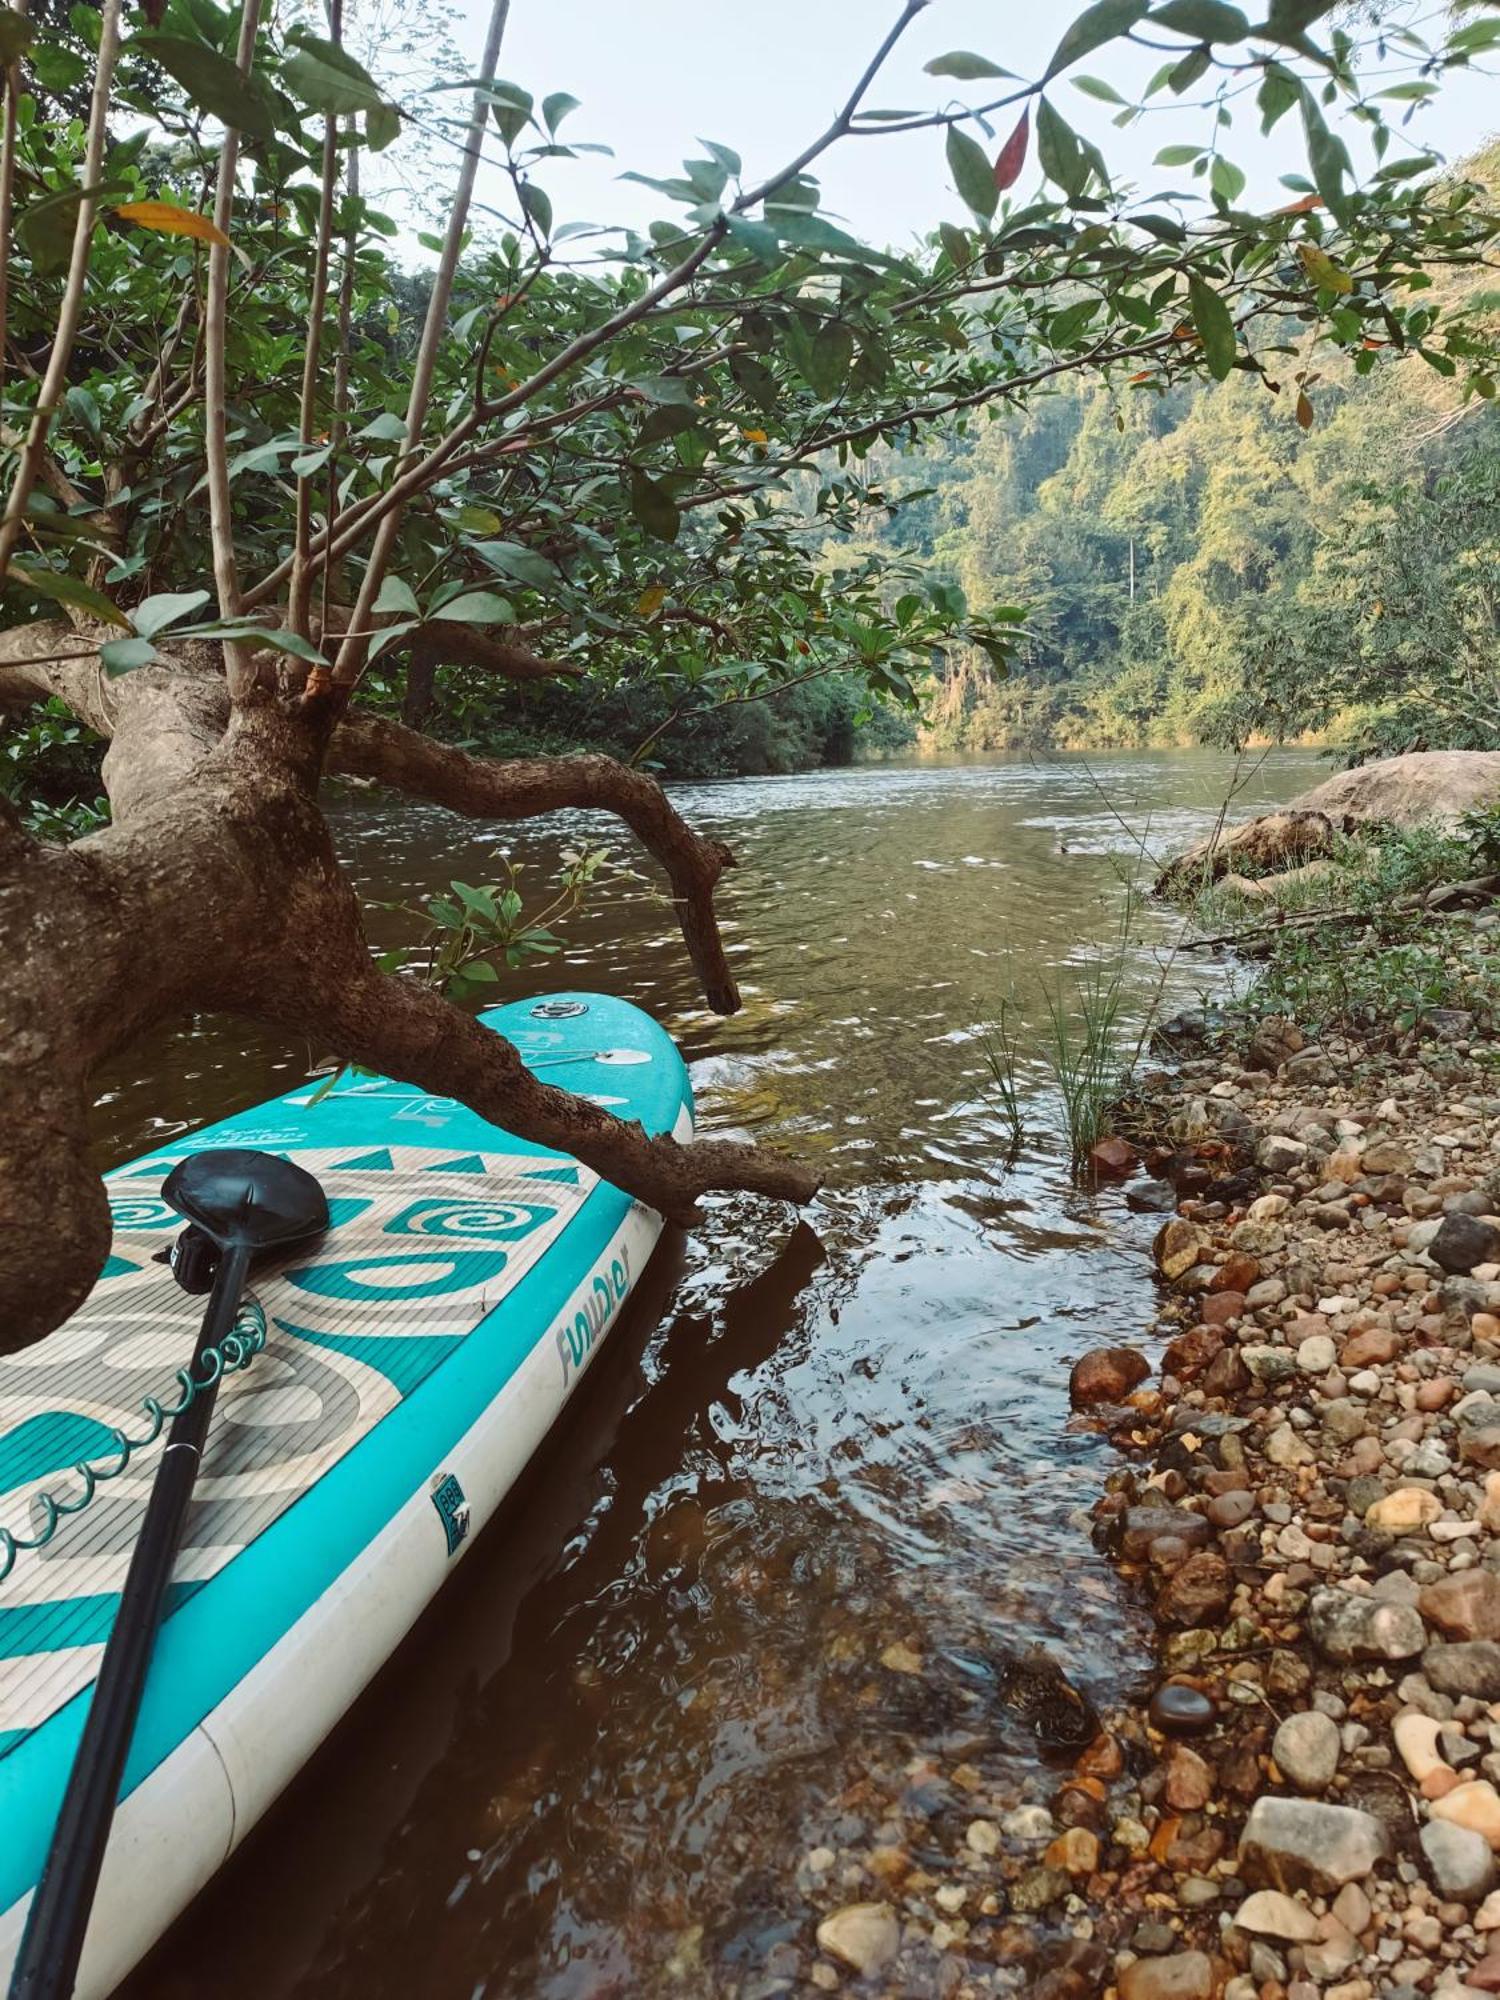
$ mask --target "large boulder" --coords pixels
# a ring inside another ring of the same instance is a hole
[[[1370,762],[1334,775],[1282,808],[1211,836],[1171,861],[1156,883],[1157,893],[1177,893],[1247,867],[1262,872],[1329,853],[1338,832],[1375,824],[1405,827],[1428,821],[1452,822],[1471,808],[1500,804],[1500,752],[1456,751],[1414,752]]]
[[[1454,820],[1470,809],[1500,803],[1500,752],[1451,750],[1410,753],[1364,764],[1337,774],[1294,801],[1294,809],[1321,812],[1345,826],[1379,823],[1405,827],[1431,820]]]

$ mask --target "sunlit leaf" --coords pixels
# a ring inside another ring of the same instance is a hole
[[[149,200],[116,205],[114,213],[121,218],[151,232],[187,237],[228,247],[229,237],[207,216],[165,201]]]

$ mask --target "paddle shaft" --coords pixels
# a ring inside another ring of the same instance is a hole
[[[69,2000],[73,1990],[130,1743],[214,1405],[217,1376],[172,1423],[104,1655],[48,1853],[30,1909],[9,1987],[9,2000]],[[252,1254],[250,1245],[226,1247],[215,1279],[193,1355],[193,1377],[199,1381],[204,1354],[220,1347],[234,1326]]]

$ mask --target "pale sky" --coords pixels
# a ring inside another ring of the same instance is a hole
[[[733,145],[756,180],[780,166],[825,125],[899,10],[899,0],[513,0],[499,74],[542,96],[563,89],[583,101],[560,136],[611,144],[617,157],[547,163],[539,177],[554,201],[556,219],[641,224],[674,211],[662,196],[617,178],[627,167],[660,176],[675,175],[700,136]],[[1038,76],[1078,5],[1015,4],[1015,0],[934,0],[912,25],[865,101],[871,107],[922,110],[1002,92],[1003,84],[958,84],[923,75],[923,62],[950,49],[971,49],[1028,79]],[[966,212],[950,184],[939,132],[843,140],[820,165],[827,206],[868,240],[901,245]],[[1122,132],[1112,128],[1111,109],[1084,96],[1063,76],[1048,91],[1070,124],[1100,145],[1116,176],[1152,190],[1194,187],[1190,175],[1151,164],[1162,145],[1208,139],[1211,115],[1175,104]],[[1446,80],[1434,107],[1418,112],[1411,131],[1451,159],[1462,158],[1500,128],[1500,92],[1494,76],[1471,70]],[[1242,205],[1270,206],[1285,198],[1277,176],[1305,169],[1295,112],[1265,141],[1248,100],[1223,149],[1250,177]],[[1104,76],[1125,94],[1163,59],[1115,46],[1082,59],[1078,72]],[[483,0],[465,0],[464,54],[476,63],[488,9]],[[1411,17],[1430,41],[1440,40],[1445,13],[1414,6]],[[1361,171],[1371,163],[1359,126],[1344,130]],[[1015,194],[1025,197],[1037,184],[1034,151]]]

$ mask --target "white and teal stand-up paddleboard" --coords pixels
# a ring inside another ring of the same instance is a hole
[[[521,1473],[617,1317],[660,1232],[660,1218],[579,1164],[509,1136],[458,1105],[385,1080],[347,1075],[322,1096],[310,1085],[162,1148],[107,1177],[115,1224],[113,1251],[85,1308],[43,1341],[0,1361],[0,1569],[0,1755],[0,1988],[6,1983],[50,1837],[161,1449],[141,1450],[38,1548],[51,1497],[63,1507],[121,1461],[118,1433],[142,1436],[144,1399],[173,1400],[175,1371],[190,1358],[202,1308],[156,1259],[183,1227],[159,1191],[171,1165],[205,1148],[246,1147],[286,1156],[318,1177],[331,1214],[326,1236],[250,1277],[268,1339],[247,1367],[223,1378],[136,1726],[79,1975],[79,1994],[107,1995],[222,1864],[386,1660]],[[532,1070],[657,1133],[690,1134],[692,1094],[671,1038],[628,1003],[585,994],[497,1008],[483,1018],[517,1045]]]

